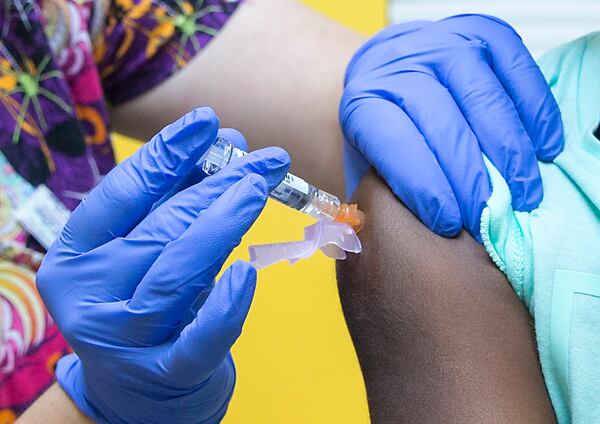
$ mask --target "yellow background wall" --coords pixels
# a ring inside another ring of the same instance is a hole
[[[319,253],[309,260],[294,265],[278,264],[259,272],[259,282],[254,302],[242,335],[233,350],[238,372],[237,386],[224,424],[322,423],[367,424],[369,420],[365,391],[356,356],[343,317],[336,289],[334,262]],[[301,239],[305,225],[312,223],[309,218],[270,201],[264,212],[230,259],[229,263],[237,259],[248,259],[247,245]],[[304,0],[311,6],[331,17],[366,34],[373,33],[385,24],[385,0]],[[120,137],[115,137],[115,147],[119,161],[139,148],[139,143]]]
[[[333,19],[366,35],[370,35],[379,30],[385,25],[387,18],[387,0],[301,0],[301,1]]]

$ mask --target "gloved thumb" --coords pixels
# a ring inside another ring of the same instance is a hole
[[[174,344],[169,353],[166,366],[174,380],[181,384],[188,384],[192,385],[202,383],[226,358],[227,354],[241,333],[243,325],[249,311],[256,287],[256,270],[247,262],[237,261],[226,271],[217,283],[211,293],[193,321],[183,329],[178,340]]]
[[[58,361],[55,372],[56,377],[58,384],[84,414],[97,420],[96,413],[86,400],[84,382],[83,384],[81,362],[79,358],[76,354],[72,353],[63,357]]]

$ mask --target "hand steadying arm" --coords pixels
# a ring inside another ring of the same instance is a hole
[[[292,170],[320,187],[341,196],[343,184],[340,122],[347,139],[344,161],[348,195],[369,165],[373,166],[391,188],[396,196],[433,231],[448,237],[456,236],[463,226],[478,239],[479,216],[491,189],[481,156],[485,154],[508,181],[517,210],[530,210],[541,202],[543,194],[537,160],[550,161],[561,151],[563,143],[560,113],[543,76],[515,31],[505,22],[483,15],[463,15],[435,22],[414,22],[387,28],[363,45],[363,38],[292,0],[257,0],[245,2],[214,41],[182,71],[143,96],[113,110],[117,130],[143,139],[183,112],[201,104],[213,105],[221,117],[223,126],[238,127],[247,137],[251,150],[274,144],[285,148],[292,156]],[[346,73],[346,67],[358,49]]]

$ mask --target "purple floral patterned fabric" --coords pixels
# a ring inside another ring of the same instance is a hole
[[[240,1],[208,0],[185,1],[151,0],[136,1],[122,0],[115,1],[103,36],[96,45],[96,55],[106,95],[109,101],[114,104],[122,103],[148,90],[163,81],[176,70],[188,62],[209,43],[212,38],[227,21],[238,5]]]

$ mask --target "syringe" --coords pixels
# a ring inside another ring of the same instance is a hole
[[[343,222],[351,226],[357,233],[362,228],[365,218],[364,213],[359,210],[355,204],[350,205],[341,203],[337,197],[324,191],[318,189],[304,180],[288,172],[283,181],[269,194],[272,198],[286,205],[309,215],[317,219],[327,219],[331,221]],[[231,160],[245,156],[247,153],[237,148],[224,138],[218,138],[201,159],[202,169],[206,174],[211,175],[225,167]]]

